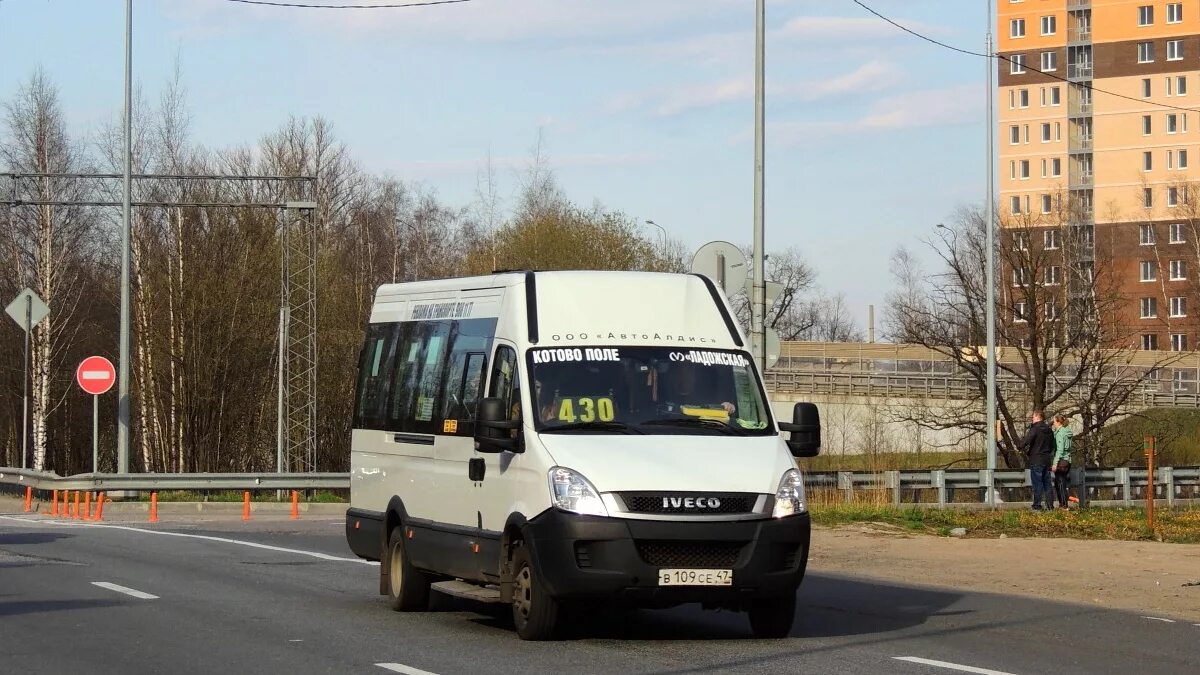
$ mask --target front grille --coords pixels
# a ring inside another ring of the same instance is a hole
[[[618,494],[625,505],[628,512],[641,513],[702,515],[707,514],[740,514],[751,513],[759,495],[751,493],[695,493],[665,492],[661,493],[641,492],[624,492]],[[698,501],[705,506],[687,506],[687,499]],[[711,506],[713,500],[719,502],[719,506]]]
[[[662,568],[675,568],[728,569],[733,568],[745,543],[739,542],[648,541],[640,541],[636,543],[639,555],[643,561],[649,565]]]

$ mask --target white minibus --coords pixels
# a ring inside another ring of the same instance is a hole
[[[566,609],[604,603],[656,608],[688,603],[747,612],[754,636],[785,637],[791,629],[808,556],[810,528],[802,476],[792,457],[816,456],[820,447],[820,418],[813,404],[797,403],[790,423],[777,423],[745,338],[724,295],[708,277],[684,274],[591,271],[501,272],[488,276],[386,285],[378,289],[360,356],[351,449],[351,504],[346,517],[347,542],[358,557],[380,561],[379,589],[397,611],[424,611],[432,590],[511,606],[516,631],[523,640],[553,638]]]

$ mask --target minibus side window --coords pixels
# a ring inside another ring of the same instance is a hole
[[[489,397],[500,398],[504,401],[506,409],[510,412],[509,419],[520,419],[521,415],[520,406],[520,386],[516,355],[513,349],[502,345],[496,351],[495,359],[490,382]]]
[[[382,429],[385,425],[384,416],[385,406],[389,396],[392,380],[391,376],[395,360],[397,324],[373,324],[369,328],[360,358],[355,411],[354,427],[365,429]]]

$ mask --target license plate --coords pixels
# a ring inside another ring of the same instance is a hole
[[[660,569],[659,574],[659,586],[732,586],[732,570],[726,569]]]

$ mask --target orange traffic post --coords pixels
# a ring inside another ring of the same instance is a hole
[[[91,520],[91,511],[92,507],[91,500],[91,491],[85,491],[84,496],[84,505],[81,517],[82,520]]]
[[[81,499],[79,491],[75,491],[74,495],[74,499],[73,508],[71,516],[72,518],[77,520],[81,518],[80,513],[80,499]]]
[[[244,492],[243,506],[243,510],[242,519],[245,521],[251,519],[250,510],[250,494],[249,490]]]
[[[96,505],[95,521],[102,521],[103,505],[105,500],[106,494],[105,492],[99,492],[97,496]]]
[[[52,503],[52,507],[48,515],[54,516],[58,516],[58,490],[53,490]]]
[[[31,511],[32,505],[32,487],[27,486],[24,501],[24,512],[27,513]]]
[[[149,522],[159,522],[158,513],[158,501],[157,492],[151,492],[151,501],[149,518]]]
[[[291,520],[299,519],[298,500],[299,491],[292,491],[291,496],[292,497],[291,504]]]

